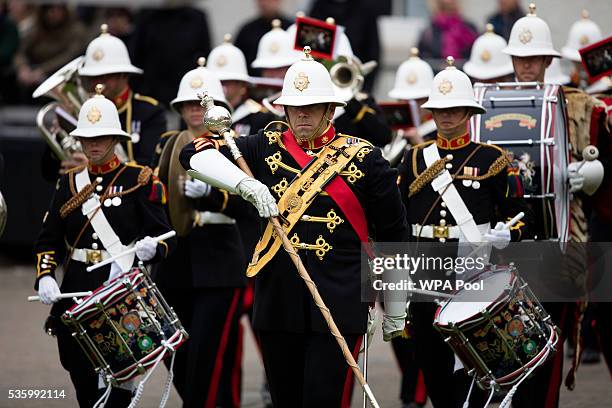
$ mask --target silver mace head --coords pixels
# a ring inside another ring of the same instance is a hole
[[[230,113],[224,106],[215,105],[212,97],[206,92],[198,96],[201,98],[200,104],[204,109],[204,114],[203,123],[209,131],[215,134],[221,135],[231,129],[232,122]]]

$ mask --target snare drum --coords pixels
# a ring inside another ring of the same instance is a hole
[[[132,271],[97,289],[89,296],[83,299],[69,309],[63,314],[62,319],[93,364],[96,371],[102,375],[106,382],[115,385],[123,383],[143,373],[156,364],[156,361],[171,354],[187,339],[187,335],[175,313],[168,305],[144,269],[134,268]]]
[[[476,376],[476,380],[480,387],[486,389],[510,386],[521,379],[532,366],[541,364],[551,355],[558,340],[557,329],[540,303],[524,281],[518,276],[514,267],[504,268],[493,266],[484,272],[473,278],[472,282],[481,280],[486,294],[491,294],[491,301],[474,301],[474,295],[462,290],[454,293],[455,297],[443,302],[435,314],[434,326],[438,329],[463,364],[468,373]]]
[[[536,239],[550,239],[568,242],[570,216],[569,203],[570,198],[567,182],[567,168],[570,155],[565,97],[559,85],[528,83],[505,83],[503,84],[478,84],[474,86],[476,99],[488,110],[485,114],[475,116],[470,120],[473,141],[498,145],[507,151],[511,164],[522,181],[524,189],[524,196],[534,213]]]

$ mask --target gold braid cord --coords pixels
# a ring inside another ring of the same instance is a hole
[[[60,217],[65,218],[72,212],[81,206],[84,202],[88,200],[91,195],[94,191],[96,186],[99,184],[95,181],[87,185],[80,191],[71,197],[60,209]]]
[[[409,193],[408,197],[410,197],[417,193],[434,179],[438,174],[444,170],[447,159],[446,158],[442,158],[433,163],[433,164],[420,174],[416,178],[409,187]],[[453,178],[459,179],[482,180],[492,177],[498,174],[508,166],[509,164],[508,160],[505,154],[502,154],[490,165],[488,170],[485,174],[478,176],[457,175]]]
[[[408,197],[410,197],[417,193],[421,190],[433,180],[441,172],[445,170],[445,165],[447,161],[446,157],[437,160],[423,172],[417,176],[417,178],[413,181],[409,187],[409,193]]]
[[[79,192],[73,195],[60,209],[60,214],[61,218],[65,218],[72,212],[81,206],[94,192],[95,188],[99,183],[95,181],[86,186]],[[141,170],[137,179],[137,184],[130,188],[113,194],[109,193],[105,193],[100,197],[100,201],[103,201],[108,198],[111,198],[128,194],[147,184],[153,174],[153,170],[149,167],[144,166]],[[73,177],[70,178],[71,187],[74,183]],[[109,186],[109,187],[113,185],[114,179]],[[117,174],[118,176],[122,171]]]

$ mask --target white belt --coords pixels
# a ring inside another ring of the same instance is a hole
[[[72,251],[71,259],[88,264],[95,264],[107,259],[111,256],[109,252],[105,250],[97,250],[86,248],[74,248]]]
[[[431,239],[437,239],[441,238],[450,239],[459,239],[461,235],[461,230],[459,226],[426,225],[422,226],[418,224],[412,224],[412,235],[416,237]],[[477,225],[479,231],[484,235],[490,228],[490,224],[487,223]]]
[[[207,224],[235,224],[236,220],[223,214],[218,212],[213,212],[206,211],[202,212],[196,212],[194,224],[200,227]]]

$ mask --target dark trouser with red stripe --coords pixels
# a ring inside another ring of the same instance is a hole
[[[274,408],[321,407],[329,408],[350,406],[353,386],[353,375],[344,358],[335,338],[329,333],[318,333],[314,332],[298,333],[258,331],[265,369],[273,402]],[[349,348],[357,358],[362,339],[361,335],[350,334],[344,336]]]
[[[549,359],[546,363],[535,370],[532,378],[525,380],[519,387],[512,401],[513,408],[553,408],[558,407],[560,387],[562,382],[563,364],[564,353],[563,348],[566,330],[568,326],[568,319],[573,315],[569,309],[575,305],[567,303],[543,303],[544,309],[548,312],[551,317],[552,322],[556,324],[561,330],[561,335],[556,347],[557,351]]]
[[[240,396],[219,388],[224,376],[231,376],[236,363],[236,352],[241,311],[242,288],[206,288],[197,290],[193,297],[193,316],[189,333],[190,337],[187,344],[187,359],[185,379],[185,385],[184,408],[190,408],[238,407],[240,403]]]
[[[418,366],[422,369],[427,391],[432,403],[435,408],[458,408],[462,406],[470,387],[471,380],[463,369],[454,373],[454,354],[450,347],[445,343],[442,335],[433,327],[434,315],[437,308],[437,304],[426,302],[413,302],[410,307],[411,320],[414,330],[415,355],[417,360]],[[470,406],[483,406],[488,395],[475,385],[470,398]]]
[[[422,372],[417,364],[415,353],[415,347],[413,339],[397,337],[391,340],[393,350],[402,374],[400,397],[401,401],[405,404],[413,402],[424,406],[427,401],[427,396],[426,389]]]

